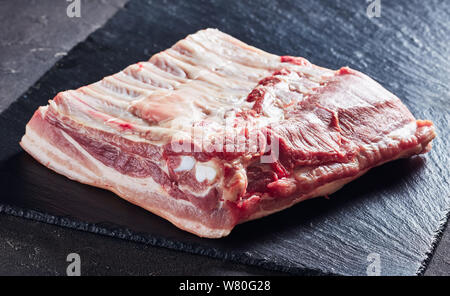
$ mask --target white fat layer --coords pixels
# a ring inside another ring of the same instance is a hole
[[[37,159],[43,164],[55,171],[66,176],[71,179],[87,184],[97,186],[101,186],[100,181],[98,176],[84,166],[80,164],[74,159],[60,150],[55,146],[42,139],[38,134],[31,129],[27,127],[26,134],[22,139],[21,145]],[[181,228],[205,237],[220,237],[225,236],[232,230],[227,228],[222,229],[210,228],[198,222],[178,217],[167,211],[158,213],[159,209],[151,209],[148,205],[145,208],[162,216]],[[150,178],[141,179],[122,175],[125,184],[121,184],[138,192],[134,199],[144,201],[148,194],[160,191],[154,189],[161,186],[156,183]],[[94,163],[102,170],[103,174],[115,178],[114,170],[105,166],[94,158]],[[192,207],[192,204],[184,200],[178,199],[174,202],[187,206]],[[121,180],[115,180],[109,184],[115,184],[114,189],[118,193],[118,189],[116,185],[120,185],[116,182]],[[56,161],[53,155],[57,156],[61,161]],[[75,167],[80,173],[74,172]],[[66,139],[72,138],[66,134]],[[168,195],[164,191],[164,197]]]
[[[164,189],[150,177],[146,178],[136,178],[132,177],[122,174],[117,171],[106,166],[91,155],[72,138],[68,134],[63,131],[61,131],[62,134],[70,144],[71,144],[91,162],[95,164],[100,171],[101,169],[102,175],[99,179],[101,184],[110,184],[114,179],[114,183],[115,183],[128,188],[129,184],[135,183],[134,184],[138,183],[144,191],[142,192],[154,192],[158,194],[167,195]]]
[[[400,128],[396,129],[393,131],[389,133],[389,138],[395,140],[400,140],[404,139],[405,136],[414,134],[417,127],[417,123],[414,121],[413,121],[409,123]]]
[[[115,170],[106,166],[93,157],[72,138],[61,130],[62,135],[93,164],[102,172],[101,177],[90,170],[84,165],[66,154],[55,146],[50,144],[44,140],[31,129],[27,127],[26,136],[22,138],[22,143],[30,153],[38,159],[41,163],[45,164],[56,171],[71,178],[84,183],[93,184],[100,186],[107,184],[116,184],[125,187],[130,187],[131,183],[134,190],[138,190],[144,195],[153,192],[167,196],[167,194],[160,185],[155,182],[151,177],[147,178],[136,178],[121,174]],[[62,162],[55,161],[53,155],[62,160]],[[119,188],[115,186],[117,190]]]
[[[63,173],[67,172],[65,175],[84,183],[86,183],[96,178],[95,174],[84,166],[80,165],[78,162],[74,162],[73,159],[54,146],[51,146],[37,134],[31,128],[27,127],[25,136],[21,139],[21,145],[38,160],[42,163],[48,166],[59,173]],[[54,157],[46,151],[51,151],[52,154],[62,160],[62,163],[55,161]]]
[[[38,109],[41,114],[41,115],[43,118],[46,112],[47,112],[48,106],[48,105],[46,106],[42,106],[38,108],[40,109]]]
[[[215,179],[217,175],[216,169],[209,165],[205,165],[203,164],[197,163],[195,172],[195,176],[198,182],[200,182],[200,183],[206,180],[211,181]]]
[[[136,178],[122,174],[115,170],[108,167],[93,157],[71,137],[67,133],[61,132],[65,138],[93,164],[101,171],[100,176],[90,170],[84,165],[75,159],[69,156],[55,146],[45,141],[31,129],[27,127],[26,136],[22,138],[22,143],[31,154],[42,163],[59,173],[83,183],[94,185],[101,188],[105,185],[115,184],[113,187],[117,193],[120,193],[120,187],[131,188],[141,194],[136,199],[145,199],[149,194],[154,193],[169,197],[168,193],[157,183],[151,177],[145,178]],[[178,202],[187,205],[192,205],[187,201],[179,199]],[[61,159],[61,163],[54,160],[50,153]],[[75,173],[74,169],[82,173]]]
[[[173,170],[176,172],[187,171],[191,170],[194,166],[195,164],[195,160],[193,157],[189,156],[181,156],[181,161],[178,167]]]

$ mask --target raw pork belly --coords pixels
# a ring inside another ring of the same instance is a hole
[[[49,104],[38,109],[28,124],[20,145],[45,166],[76,181],[109,190],[128,201],[167,219],[179,228],[203,237],[216,238],[228,235],[236,224],[268,215],[310,198],[329,195],[372,168],[388,161],[429,151],[435,134],[432,122],[415,119],[399,99],[366,75],[346,67],[336,71],[315,66],[302,58],[273,55],[250,46],[218,30],[208,29],[197,32],[178,42],[171,48],[155,55],[148,61],[135,64],[118,73],[87,86],[58,93]]]

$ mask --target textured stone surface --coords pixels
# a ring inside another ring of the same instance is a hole
[[[383,4],[381,18],[369,19],[365,14],[367,4],[350,1],[275,2],[271,1],[246,2],[207,1],[133,1],[104,27],[75,48],[21,98],[0,116],[0,129],[7,143],[0,148],[3,161],[0,167],[2,186],[8,189],[3,193],[0,210],[7,213],[74,228],[151,244],[295,273],[316,272],[351,274],[365,274],[368,254],[373,252],[381,254],[382,274],[411,274],[420,273],[445,222],[449,207],[448,160],[449,83],[449,5],[444,1],[397,1]],[[93,81],[168,47],[189,33],[205,27],[216,27],[260,48],[279,54],[300,55],[319,65],[334,68],[347,65],[367,73],[401,98],[417,117],[435,120],[440,135],[431,154],[395,162],[376,169],[332,196],[330,201],[317,199],[264,219],[239,226],[230,237],[220,240],[203,240],[180,231],[161,219],[116,198],[110,193],[71,182],[38,165],[17,146],[25,124],[37,106],[43,104],[59,90],[77,87]],[[445,264],[438,263],[449,259],[443,246],[442,251],[430,262],[436,273],[445,273]],[[62,219],[54,216],[72,216]]]
[[[4,110],[10,103],[22,94],[35,82],[58,60],[63,56],[75,45],[86,38],[88,34],[103,25],[117,10],[129,0],[99,0],[93,1],[81,0],[81,18],[69,18],[66,13],[69,2],[62,0],[15,0],[13,1],[0,1],[0,102],[0,111]]]
[[[0,214],[0,268],[0,275],[66,275],[66,269],[69,263],[66,262],[67,255],[71,253],[79,253],[81,260],[81,275],[88,275],[241,275],[273,275],[278,273],[254,267],[187,253],[111,238],[14,217],[9,215]]]

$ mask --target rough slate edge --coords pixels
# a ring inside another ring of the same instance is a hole
[[[300,275],[338,275],[340,274],[325,273],[322,271],[308,268],[298,267],[289,267],[262,260],[256,260],[242,253],[234,254],[225,252],[211,247],[207,248],[191,243],[176,242],[172,240],[158,237],[154,235],[143,234],[132,231],[122,226],[112,227],[106,227],[98,224],[88,223],[69,217],[56,216],[33,210],[26,209],[0,204],[0,213],[6,214],[35,221],[51,224],[77,230],[90,232],[96,234],[147,244],[158,247],[162,247],[170,249],[208,256],[213,258],[231,261],[255,266],[270,270],[283,272]],[[416,273],[418,275],[423,275],[426,270],[427,265],[431,259],[442,235],[447,226],[450,214],[448,207],[446,210],[447,214],[442,219],[438,229],[435,234],[430,248]]]
[[[325,273],[322,271],[308,268],[296,267],[289,267],[262,260],[257,260],[241,253],[237,253],[233,254],[209,247],[205,248],[192,243],[184,243],[162,238],[152,235],[136,233],[122,226],[115,227],[106,227],[96,224],[88,223],[68,217],[55,216],[38,211],[13,207],[6,205],[0,205],[0,213],[2,213],[31,220],[73,229],[131,241],[150,245],[158,247],[162,247],[194,254],[207,256],[218,259],[227,260],[235,262],[260,267],[269,270],[277,271],[299,275],[308,275],[312,276],[323,275],[337,275],[339,274]]]
[[[217,250],[212,250],[202,253],[203,248],[190,244],[187,249],[185,244],[180,244],[169,242],[150,236],[141,236],[137,233],[134,233],[122,227],[123,231],[112,228],[106,228],[99,225],[80,222],[71,218],[61,217],[57,217],[31,210],[25,210],[5,206],[1,206],[0,211],[9,214],[26,218],[58,225],[105,235],[127,239],[170,248],[178,250],[180,246],[183,246],[184,250],[189,252],[198,253],[209,256],[242,262],[248,261],[248,264],[255,265],[271,269],[296,273],[305,273],[305,268],[287,268],[283,266],[276,265],[246,257],[240,254],[240,256],[223,254]],[[425,255],[420,268],[417,270],[417,274],[423,274],[427,263],[431,257],[434,250],[442,233],[445,228],[446,218],[441,219],[439,230],[433,235],[433,242],[429,250]],[[316,270],[306,270],[314,274],[321,274],[321,272]],[[448,218],[448,208],[445,208],[446,216]]]
[[[441,219],[439,227],[434,236],[429,251],[425,254],[425,258],[422,262],[422,263],[417,272],[417,275],[424,275],[425,272],[435,252],[444,233],[448,226],[450,215],[450,208],[446,208],[448,209],[445,209],[446,213],[446,215]]]

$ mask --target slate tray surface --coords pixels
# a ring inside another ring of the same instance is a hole
[[[366,14],[367,2],[337,1],[132,1],[104,26],[78,45],[0,116],[0,131],[2,138],[0,149],[0,211],[19,216],[78,229],[235,261],[298,274],[365,274],[368,264],[367,257],[371,252],[380,254],[382,275],[409,275],[422,273],[446,222],[450,207],[448,137],[449,110],[450,42],[449,4],[445,1],[382,1],[381,17],[369,19]],[[252,45],[273,53],[303,56],[318,65],[335,68],[345,65],[365,72],[400,97],[417,118],[432,119],[437,126],[439,137],[435,140],[432,152],[426,155],[392,162],[375,169],[331,196],[330,200],[319,198],[262,219],[240,225],[226,238],[213,240],[202,239],[177,229],[168,222],[120,199],[110,192],[76,183],[47,169],[28,156],[18,145],[26,124],[38,106],[43,105],[59,91],[76,88],[101,79],[170,46],[189,34],[206,27],[216,27]]]

